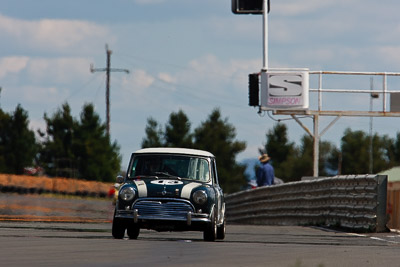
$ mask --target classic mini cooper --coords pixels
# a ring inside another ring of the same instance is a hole
[[[147,148],[136,151],[132,154],[126,176],[117,176],[117,182],[122,184],[118,193],[112,227],[113,238],[122,239],[127,231],[129,239],[137,239],[141,228],[159,231],[202,231],[204,240],[209,241],[225,238],[225,205],[223,192],[219,185],[215,158],[213,154],[201,150],[178,148]]]

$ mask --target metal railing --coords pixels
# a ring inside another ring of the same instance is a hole
[[[232,194],[226,196],[226,214],[228,223],[271,225],[316,225],[345,228],[354,231],[382,232],[387,230],[386,223],[386,202],[387,176],[375,175],[352,175],[350,176],[338,176],[330,178],[320,178],[248,190]]]
[[[400,92],[398,91],[388,91],[387,78],[389,76],[400,76],[400,73],[394,72],[363,72],[341,71],[310,71],[309,74],[319,74],[318,89],[310,89],[310,92],[318,92],[318,110],[322,110],[322,92],[333,93],[362,93],[375,94],[382,95],[382,112],[387,112],[387,98],[388,94],[395,92]],[[382,89],[378,90],[346,89],[322,89],[322,75],[341,75],[364,76],[382,76]]]

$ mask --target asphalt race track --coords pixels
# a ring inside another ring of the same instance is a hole
[[[205,242],[201,232],[160,232],[141,230],[138,240],[114,240],[111,235],[111,219],[113,206],[106,199],[64,199],[59,197],[0,194],[0,266],[177,266],[282,266],[286,267],[371,266],[399,266],[400,237],[398,233],[353,234],[312,227],[263,226],[227,225],[226,240],[213,242]]]
[[[228,225],[226,240],[216,242],[204,242],[200,232],[183,232],[173,233],[167,232],[141,231],[138,240],[116,240],[111,237],[110,228],[110,223],[71,223],[27,222],[0,222],[0,252],[1,266],[161,266],[284,266],[288,267],[315,266],[399,266],[400,236],[393,233],[366,235],[356,235],[308,227],[251,226]]]

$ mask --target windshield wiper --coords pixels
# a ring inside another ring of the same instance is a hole
[[[166,176],[168,178],[177,178],[175,179],[181,180],[181,177],[174,175],[170,174],[167,172],[155,172],[155,174],[160,175]]]

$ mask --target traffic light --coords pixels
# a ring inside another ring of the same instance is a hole
[[[232,0],[232,12],[235,14],[263,14],[263,1],[265,0]],[[269,14],[270,8],[270,1],[268,0],[267,3],[267,8]]]
[[[249,74],[249,106],[259,106],[259,77],[258,73],[252,73],[254,74]]]

